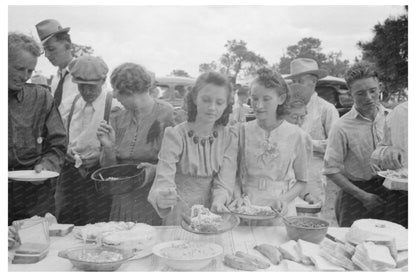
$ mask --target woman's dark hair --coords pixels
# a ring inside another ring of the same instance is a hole
[[[198,93],[202,88],[209,84],[210,84],[227,88],[227,106],[224,111],[222,115],[215,123],[217,125],[222,125],[224,126],[228,124],[229,116],[232,111],[232,107],[233,103],[232,98],[232,85],[226,76],[216,72],[207,72],[200,75],[197,79],[195,84],[190,92],[186,94],[186,98],[188,113],[188,122],[194,122],[196,118],[197,112],[197,107],[195,103]]]
[[[276,118],[279,118],[283,116],[285,111],[284,107],[289,99],[288,95],[289,91],[288,86],[282,76],[277,72],[267,68],[261,68],[256,72],[257,76],[255,78],[252,82],[252,84],[256,83],[263,86],[267,88],[271,88],[275,90],[278,96],[285,96],[285,100],[283,104],[277,106],[276,113]]]
[[[148,91],[152,84],[152,78],[148,71],[142,66],[138,64],[132,63],[124,63],[119,66],[113,70],[110,78],[111,84],[115,89],[119,90],[119,94],[125,94],[130,95],[134,93],[140,94]]]

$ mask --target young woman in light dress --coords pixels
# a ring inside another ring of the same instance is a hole
[[[181,221],[181,213],[189,213],[189,209],[196,204],[201,204],[217,213],[228,212],[227,206],[231,201],[235,184],[237,151],[237,133],[227,126],[229,116],[232,110],[232,88],[227,78],[218,73],[210,72],[199,76],[191,92],[187,94],[188,117],[187,121],[173,127],[166,128],[159,157],[154,183],[148,197],[149,201],[163,220],[163,225],[179,225]]]
[[[238,157],[239,169],[234,204],[238,205],[242,204],[242,196],[247,195],[252,205],[271,206],[287,215],[296,215],[295,206],[295,200],[300,194],[306,185],[308,164],[312,155],[312,142],[308,134],[298,127],[284,120],[284,105],[288,98],[289,89],[284,80],[278,73],[265,68],[259,70],[256,77],[251,84],[252,107],[256,116],[256,120],[241,124],[238,129],[239,137],[239,150]],[[245,222],[250,225],[280,225],[280,218],[262,221],[253,220]]]

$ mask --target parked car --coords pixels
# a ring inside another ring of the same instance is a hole
[[[320,97],[335,105],[340,115],[341,116],[350,110],[353,105],[353,100],[348,92],[348,88],[346,82],[343,78],[339,78],[332,76],[328,76],[319,80],[318,81],[316,87],[316,91]]]
[[[160,91],[159,99],[163,99],[171,104],[175,107],[182,107],[184,97],[188,90],[194,85],[196,80],[194,78],[182,77],[155,77],[155,85]]]

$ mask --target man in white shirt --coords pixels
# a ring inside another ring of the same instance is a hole
[[[313,155],[308,174],[308,183],[304,193],[304,200],[311,194],[323,202],[325,201],[325,196],[326,178],[322,173],[324,162],[323,160],[326,148],[329,133],[335,121],[339,118],[339,114],[334,105],[319,97],[315,90],[316,84],[318,80],[327,76],[327,71],[319,69],[315,60],[306,58],[299,58],[292,61],[290,65],[290,74],[286,78],[292,80],[295,84],[299,84],[305,87],[301,90],[302,95],[300,95],[306,104],[307,114],[301,127],[304,130],[312,137],[313,143]]]
[[[63,120],[65,124],[72,103],[75,97],[78,93],[77,85],[72,82],[68,67],[69,63],[74,60],[72,53],[72,42],[69,33],[70,27],[62,28],[61,24],[56,20],[52,19],[47,19],[36,24],[36,29],[44,49],[46,58],[50,61],[53,66],[58,67],[57,75],[53,77],[51,85],[51,91]]]
[[[80,225],[108,220],[112,199],[97,192],[94,183],[90,178],[91,173],[99,168],[100,144],[96,136],[96,132],[102,120],[108,120],[111,108],[117,106],[111,94],[103,90],[108,71],[108,67],[101,58],[90,56],[82,56],[68,64],[72,80],[78,87],[79,93],[71,104],[66,124],[69,142],[65,165],[62,171],[56,195],[58,222],[63,223],[72,223]]]

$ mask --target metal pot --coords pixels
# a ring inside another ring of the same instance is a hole
[[[142,185],[145,177],[145,172],[143,168],[137,170],[137,164],[120,164],[112,166],[101,168],[97,170],[91,175],[91,179],[95,181],[95,186],[97,191],[106,195],[116,195],[125,194],[131,192],[133,189]]]

